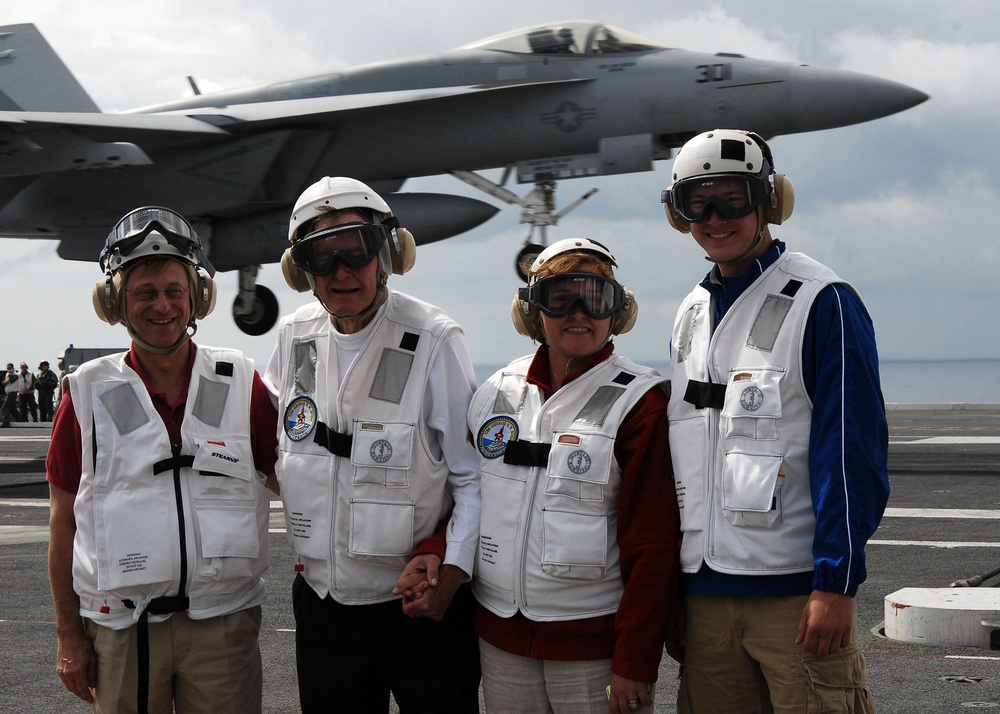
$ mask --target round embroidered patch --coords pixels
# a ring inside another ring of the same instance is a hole
[[[381,464],[388,462],[392,456],[393,450],[390,442],[384,439],[377,439],[371,446],[369,450],[369,455],[374,462]]]
[[[740,397],[740,403],[743,408],[748,411],[753,412],[757,411],[762,406],[764,399],[763,393],[758,387],[752,386],[743,390]]]
[[[572,473],[579,475],[586,473],[591,466],[592,461],[586,451],[579,449],[571,453],[567,459],[567,466]]]
[[[501,457],[504,453],[508,442],[517,439],[519,431],[517,423],[511,418],[507,416],[497,416],[486,421],[480,429],[477,436],[477,447],[480,453],[484,458],[493,459]]]
[[[317,408],[313,400],[306,396],[299,396],[292,400],[284,412],[284,430],[289,439],[296,442],[303,440],[312,432],[317,422]]]

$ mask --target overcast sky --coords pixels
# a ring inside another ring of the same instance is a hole
[[[337,70],[364,63],[446,51],[493,34],[541,23],[587,18],[627,29],[668,46],[849,69],[903,82],[931,95],[930,101],[903,113],[857,126],[773,139],[776,168],[793,180],[797,197],[794,215],[773,234],[830,266],[860,290],[874,318],[882,359],[999,358],[1000,241],[994,224],[1000,188],[1000,20],[994,0],[807,3],[791,0],[747,4],[735,0],[702,5],[645,0],[610,4],[588,0],[504,0],[501,13],[463,0],[367,2],[225,0],[156,2],[105,0],[99,3],[39,0],[3,8],[4,23],[34,22],[104,112],[121,111],[189,95],[186,75],[194,76],[204,92]],[[607,243],[620,259],[619,279],[639,297],[640,315],[636,329],[618,339],[619,350],[639,361],[665,361],[671,323],[679,302],[709,267],[691,238],[669,229],[659,203],[659,192],[669,181],[669,160],[651,172],[560,182],[557,209],[594,187],[600,191],[548,233],[550,240],[583,235]],[[501,364],[534,348],[511,327],[508,307],[517,287],[512,258],[527,235],[518,208],[506,206],[486,224],[458,238],[420,248],[413,272],[391,278],[391,285],[441,306],[466,327],[476,363]],[[96,264],[59,261],[54,241],[7,240],[0,275],[4,309],[0,332],[0,361],[52,361],[67,346],[127,346],[126,330],[99,322],[90,304],[91,287],[101,274]],[[277,331],[252,339],[239,332],[230,319],[237,273],[221,273],[219,306],[201,325],[197,342],[242,348],[261,364],[269,357]],[[310,298],[287,289],[277,265],[264,266],[258,279],[277,293],[283,315]],[[449,176],[409,182],[403,189],[453,192],[499,203]]]

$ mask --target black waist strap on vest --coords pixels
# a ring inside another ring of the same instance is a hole
[[[193,467],[194,462],[194,455],[182,455],[178,454],[167,459],[154,463],[153,468],[154,475],[169,471],[173,471],[176,469]]]
[[[698,409],[702,409],[707,407],[717,409],[722,409],[725,403],[726,385],[689,380],[685,391],[684,400]]]
[[[333,430],[320,420],[316,425],[314,436],[314,442],[326,449],[331,453],[337,456],[346,457],[350,457],[352,446],[352,435],[348,434],[344,434]]]
[[[148,714],[149,678],[149,648],[148,615],[170,614],[185,611],[191,606],[189,597],[181,595],[175,596],[163,596],[151,599],[140,615],[137,625],[137,702],[139,714]],[[130,609],[135,609],[135,603],[130,600],[124,600],[123,604]]]
[[[547,465],[548,457],[552,445],[548,443],[537,443],[515,440],[507,443],[504,452],[503,463],[518,466],[543,467]]]

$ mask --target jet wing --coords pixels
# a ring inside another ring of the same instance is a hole
[[[332,123],[338,119],[381,110],[492,92],[508,92],[534,88],[594,81],[588,78],[487,84],[416,89],[250,103],[226,106],[179,110],[176,114],[206,122],[231,131],[243,129],[279,129],[314,128]],[[174,112],[160,112],[157,116],[173,116]]]
[[[546,85],[592,81],[587,79],[444,87],[272,101],[149,113],[138,110],[132,113],[110,114],[101,113],[0,111],[0,177],[32,175],[65,171],[101,169],[153,163],[149,149],[194,140],[217,141],[275,130],[324,129],[368,113],[490,92],[505,92]]]

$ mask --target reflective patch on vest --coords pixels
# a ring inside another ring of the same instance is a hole
[[[518,414],[522,412],[527,389],[522,376],[515,374],[505,373],[501,377],[496,397],[491,411],[497,413]]]
[[[793,300],[779,295],[768,295],[763,304],[752,327],[746,343],[748,347],[764,351],[771,351],[775,345],[778,334],[787,315],[793,304]]]
[[[300,396],[293,399],[285,410],[283,417],[283,426],[286,436],[293,441],[297,442],[303,440],[312,432],[316,425],[318,412],[314,401],[306,396]]]
[[[486,421],[478,431],[476,445],[479,452],[485,459],[495,459],[504,455],[508,442],[517,440],[519,433],[519,425],[509,416],[496,416]]]
[[[120,435],[127,435],[151,421],[143,406],[131,383],[126,382],[118,385],[101,394],[99,398],[108,412]]]
[[[625,392],[625,388],[603,384],[591,397],[574,419],[574,423],[601,426],[615,403]]]
[[[673,347],[677,356],[677,363],[683,363],[691,354],[693,340],[693,336],[700,322],[703,307],[701,303],[696,303],[689,307],[685,312],[681,319],[678,331],[677,343]]]
[[[291,391],[296,394],[315,393],[316,389],[317,355],[317,348],[314,340],[297,342],[293,345],[293,375],[294,383]]]
[[[202,375],[199,379],[197,393],[192,414],[205,423],[218,428],[221,424],[230,387],[229,383],[213,381]]]
[[[414,354],[388,348],[384,348],[369,395],[373,399],[399,404],[408,379],[414,358]]]

